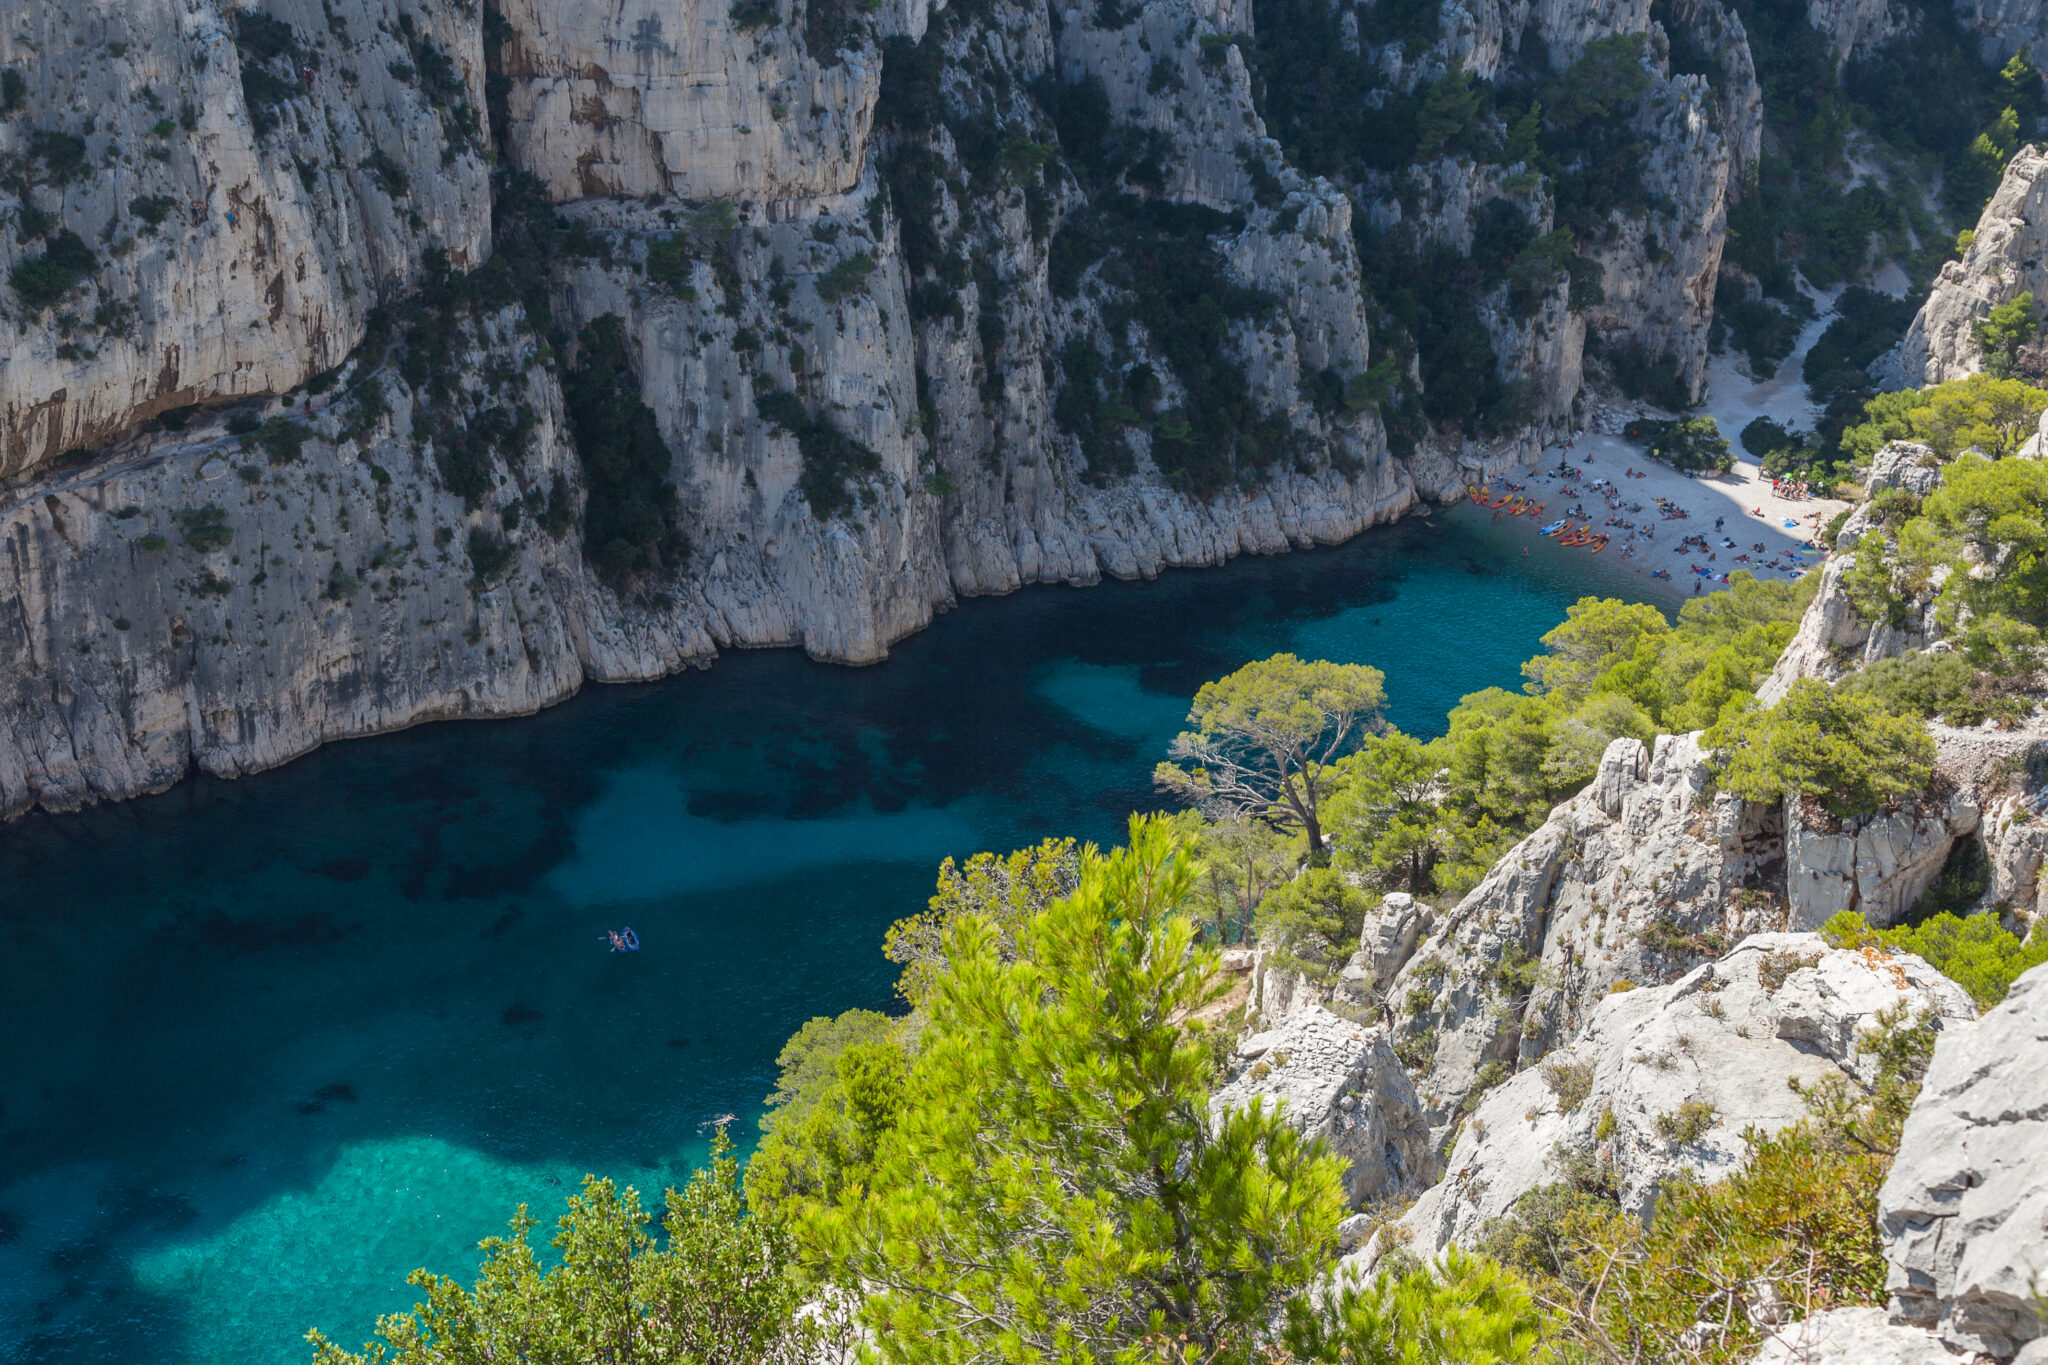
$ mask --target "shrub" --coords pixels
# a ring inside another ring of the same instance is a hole
[[[836,304],[864,289],[869,276],[877,266],[872,254],[863,252],[842,260],[817,277],[816,290],[821,301],[827,304]]]
[[[57,184],[62,184],[85,174],[87,146],[82,137],[56,130],[37,130],[29,139],[29,154],[42,161],[49,180]]]
[[[1930,718],[1941,716],[1962,703],[1969,693],[1972,672],[1960,654],[1913,653],[1877,662],[1844,679],[1840,686],[1848,691],[1866,695],[1896,714]]]
[[[755,403],[762,416],[796,438],[805,466],[798,483],[814,518],[821,520],[851,511],[855,500],[847,485],[849,479],[881,469],[880,457],[821,416],[811,417],[800,398],[785,389],[759,395]]]
[[[1277,965],[1302,975],[1326,994],[1356,948],[1365,913],[1374,901],[1350,885],[1342,874],[1329,868],[1311,868],[1267,893],[1256,909],[1253,928],[1258,942],[1272,951]]]
[[[245,452],[261,447],[272,466],[280,466],[298,460],[304,443],[314,435],[309,427],[282,416],[274,416],[240,433],[239,445]]]
[[[649,280],[666,286],[676,296],[687,301],[695,298],[695,290],[691,283],[693,260],[685,233],[672,233],[648,239],[645,272]]]
[[[563,378],[565,399],[588,491],[584,523],[584,551],[605,581],[618,590],[640,575],[680,568],[688,546],[674,523],[676,492],[668,477],[674,460],[632,373],[622,320],[608,313],[585,328],[580,339],[578,365]]]
[[[507,540],[482,528],[472,528],[467,538],[466,547],[472,568],[472,587],[482,587],[500,578],[515,558],[515,552]]]
[[[1678,1145],[1690,1143],[1705,1135],[1712,1127],[1717,1117],[1717,1110],[1709,1103],[1695,1099],[1688,1099],[1676,1110],[1658,1114],[1653,1121],[1653,1126],[1659,1135]]]
[[[1724,473],[1733,468],[1734,458],[1730,444],[1720,433],[1715,418],[1705,415],[1665,422],[1645,419],[1629,423],[1624,435],[1644,445],[1652,456],[1683,472],[1707,472]]]
[[[1560,1269],[1548,1276],[1535,1269],[1538,1293],[1558,1307],[1555,1321],[1567,1338],[1614,1353],[1599,1358],[1746,1360],[1764,1333],[1765,1309],[1789,1301],[1801,1314],[1884,1301],[1885,1264],[1873,1214],[1890,1157],[1841,1146],[1810,1122],[1773,1134],[1749,1130],[1750,1159],[1740,1172],[1710,1186],[1682,1178],[1667,1183],[1647,1228],[1617,1210],[1593,1206],[1577,1210],[1550,1254]],[[1721,1325],[1706,1354],[1694,1350],[1698,1321]]]
[[[159,226],[174,205],[174,201],[169,197],[160,195],[134,197],[130,203],[130,210],[152,229]]]
[[[1791,354],[1796,345],[1803,320],[1788,309],[1770,300],[1746,298],[1732,283],[1724,283],[1717,293],[1715,323],[1727,327],[1737,348],[1746,354],[1752,374],[1765,381],[1775,375],[1778,364]]]
[[[2004,999],[2013,982],[2026,971],[2048,959],[2048,933],[2038,924],[2024,941],[2004,928],[1998,915],[1983,913],[1960,917],[1943,911],[1913,926],[1903,926],[1878,932],[1878,937],[1889,947],[1919,956],[1966,990],[1981,1009],[1989,1009]]]
[[[1615,381],[1627,397],[1652,403],[1669,411],[1681,411],[1692,404],[1692,393],[1679,372],[1676,358],[1670,354],[1655,358],[1639,346],[1627,345],[1610,352],[1609,362]]]
[[[1561,1060],[1545,1063],[1542,1069],[1543,1078],[1562,1110],[1568,1113],[1576,1111],[1590,1096],[1594,1070],[1592,1063]]]
[[[181,527],[184,544],[199,552],[206,553],[225,548],[233,539],[233,528],[226,525],[226,512],[218,505],[172,512],[172,519]]]
[[[1931,778],[1935,745],[1922,724],[1888,712],[1870,696],[1803,678],[1768,712],[1751,705],[1723,717],[1705,736],[1707,746],[1718,751],[1716,774],[1725,788],[1748,801],[1773,802],[1801,795],[1816,797],[1836,816],[1864,815],[1925,789]]]
[[[363,168],[369,170],[387,196],[394,199],[404,196],[409,192],[409,177],[406,171],[380,147],[375,147],[363,163]]]
[[[10,282],[29,309],[39,311],[55,303],[77,286],[98,264],[95,256],[77,234],[67,229],[50,240],[44,251],[16,264],[10,272]]]

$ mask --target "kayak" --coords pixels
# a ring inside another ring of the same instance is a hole
[[[1569,519],[1560,519],[1541,529],[1539,533],[1544,536],[1553,536],[1569,524]]]

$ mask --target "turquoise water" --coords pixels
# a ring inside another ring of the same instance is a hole
[[[1200,682],[1282,648],[1385,668],[1395,722],[1431,734],[1460,693],[1518,682],[1517,666],[1582,591],[1630,592],[1591,561],[1513,567],[1479,529],[1411,522],[1332,549],[1093,590],[1043,589],[965,606],[870,670],[827,668],[787,651],[729,656],[710,671],[638,688],[600,688],[534,719],[443,725],[333,747],[277,771],[230,784],[201,778],[142,802],[0,828],[0,1361],[126,1363],[301,1361],[309,1325],[352,1344],[413,1298],[402,1277],[417,1264],[461,1275],[522,1199],[546,1221],[586,1170],[658,1189],[703,1156],[712,1117],[736,1111],[749,1133],[781,1042],[808,1016],[888,1003],[892,970],[876,949],[889,921],[922,908],[940,858],[1062,834],[1112,841],[1129,810],[1156,805],[1147,781]],[[632,923],[646,947],[635,957],[605,952],[604,928]]]

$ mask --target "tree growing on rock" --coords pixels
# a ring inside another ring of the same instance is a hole
[[[1193,925],[1180,913],[1193,873],[1168,820],[1137,818],[1128,849],[1085,857],[1076,892],[1033,915],[1006,956],[987,918],[965,915],[951,926],[900,1116],[882,1143],[866,1184],[804,1217],[808,1249],[840,1283],[865,1286],[864,1318],[876,1358],[896,1363],[1052,1359],[1073,1362],[1250,1361],[1269,1318],[1328,1265],[1342,1202],[1340,1162],[1261,1107],[1209,1116],[1210,1043],[1191,1016],[1219,994],[1215,955],[1196,945]]]
[[[1923,723],[1886,711],[1875,699],[1812,679],[1797,680],[1777,706],[1766,710],[1752,706],[1732,711],[1704,735],[1704,744],[1719,751],[1720,783],[1745,800],[1771,802],[1805,796],[1817,798],[1838,818],[1865,815],[1926,789],[1933,776],[1934,744]]]
[[[1162,762],[1155,770],[1155,784],[1213,814],[1231,814],[1264,820],[1283,830],[1299,830],[1307,839],[1311,863],[1325,861],[1321,806],[1337,776],[1335,765],[1363,736],[1380,728],[1385,697],[1383,672],[1368,666],[1305,660],[1285,652],[1246,666],[1199,689],[1188,719],[1196,728],[1178,735],[1169,753],[1179,762]]]
[[[1272,953],[1275,965],[1297,973],[1313,985],[1321,998],[1328,998],[1352,952],[1357,948],[1366,911],[1377,901],[1350,884],[1340,872],[1326,868],[1313,868],[1271,890],[1258,905],[1255,922],[1258,943]]]

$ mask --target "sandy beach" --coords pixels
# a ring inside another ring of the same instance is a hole
[[[1571,513],[1575,526],[1589,521],[1612,538],[1597,557],[1644,580],[1647,595],[1673,603],[1722,588],[1725,575],[1743,569],[1764,580],[1791,581],[1821,562],[1819,531],[1850,504],[1835,498],[1780,498],[1758,463],[1739,446],[1742,427],[1759,415],[1809,430],[1818,417],[1800,377],[1800,361],[1834,315],[1825,309],[1802,333],[1797,348],[1772,380],[1759,384],[1739,371],[1734,354],[1717,355],[1710,364],[1705,412],[1713,416],[1738,457],[1729,474],[1689,476],[1650,458],[1642,447],[1618,435],[1584,431],[1568,444],[1547,447],[1537,471],[1514,471],[1489,485],[1492,498],[1516,490],[1544,505],[1541,514],[1512,516],[1472,506],[1459,515],[1490,519],[1529,555],[1588,555],[1588,548],[1561,545],[1539,531]],[[1610,410],[1634,417],[1635,410],[1619,403]]]

